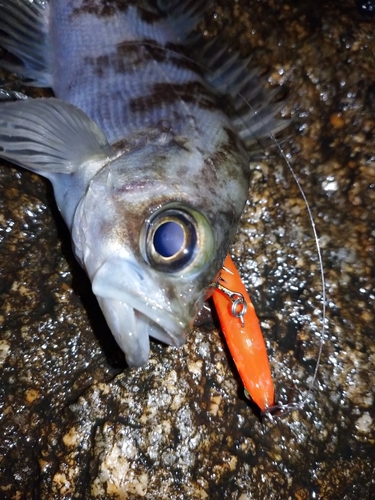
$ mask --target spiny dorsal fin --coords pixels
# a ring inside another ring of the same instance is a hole
[[[266,79],[258,76],[258,69],[249,67],[251,56],[245,59],[241,58],[239,52],[232,51],[216,37],[207,40],[195,30],[210,2],[202,0],[158,0],[158,6],[166,15],[178,39],[188,48],[188,52],[201,68],[204,76],[209,85],[220,94],[227,97],[230,104],[231,109],[227,110],[246,147],[252,149],[257,140],[279,132],[289,125],[289,120],[275,118],[283,106],[284,102],[273,102],[280,89],[266,90]]]
[[[204,0],[157,0],[157,4],[160,11],[167,17],[172,28],[175,34],[182,44],[190,36],[201,20],[204,13],[210,4],[210,1]]]
[[[275,134],[288,126],[289,120],[275,118],[284,105],[284,101],[277,101],[279,89],[266,89],[266,78],[258,76],[258,69],[249,67],[250,57],[245,59],[241,58],[239,52],[231,51],[228,46],[222,45],[217,37],[206,41],[201,36],[190,37],[189,48],[199,60],[200,64],[204,67],[204,75],[207,82],[219,93],[227,97],[232,109],[227,110],[246,146],[250,148],[259,138],[268,137],[270,133]]]

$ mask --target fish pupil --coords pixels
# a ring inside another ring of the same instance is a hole
[[[169,221],[160,225],[155,232],[153,242],[156,252],[164,258],[168,258],[173,256],[179,252],[183,248],[185,241],[185,234],[184,230],[180,224],[176,222]]]

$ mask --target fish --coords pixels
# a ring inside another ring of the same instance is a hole
[[[11,95],[0,102],[0,157],[46,178],[51,182],[58,208],[71,234],[74,254],[86,272],[106,321],[129,366],[139,367],[148,362],[151,337],[170,345],[181,346],[185,341],[204,302],[213,294],[248,196],[251,177],[250,162],[257,139],[283,129],[289,123],[276,117],[282,104],[274,102],[274,92],[265,90],[263,81],[236,52],[232,52],[217,39],[205,40],[196,29],[209,2],[201,0],[116,0],[0,0],[0,45],[7,53],[0,66],[24,78],[27,84],[53,89],[54,97],[32,99]]]

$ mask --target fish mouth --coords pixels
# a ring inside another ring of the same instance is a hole
[[[92,288],[97,298],[108,325],[116,341],[124,352],[128,365],[138,367],[147,363],[149,356],[149,336],[173,346],[180,346],[186,341],[186,333],[190,326],[190,322],[181,321],[172,311],[170,302],[165,299],[160,289],[147,279],[139,267],[128,261],[115,262],[111,260],[104,263],[97,271],[92,281]]]

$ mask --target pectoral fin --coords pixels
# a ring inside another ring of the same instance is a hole
[[[52,74],[49,13],[49,2],[39,0],[33,1],[26,1],[10,0],[4,1],[0,0],[0,45],[17,59],[13,62],[3,58],[0,61],[0,66],[23,77],[32,80],[28,83],[40,87],[52,87]]]
[[[54,98],[48,99],[29,99],[19,102],[6,102],[0,104],[0,156],[27,169],[47,177],[52,173],[58,173],[69,174],[74,172],[89,160],[104,160],[112,155],[112,151],[104,134],[98,126],[83,112],[75,106]]]

